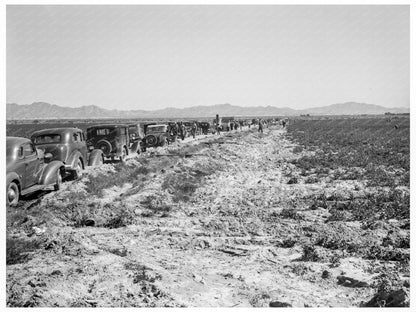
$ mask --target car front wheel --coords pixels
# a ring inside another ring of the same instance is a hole
[[[18,185],[14,182],[11,182],[8,187],[7,192],[7,202],[9,206],[16,206],[19,200],[19,196],[20,194]]]
[[[75,169],[74,174],[74,179],[78,179],[82,177],[82,173],[83,167],[81,159],[78,159],[75,166],[74,171]]]

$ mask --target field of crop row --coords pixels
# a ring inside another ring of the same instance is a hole
[[[313,151],[312,155],[303,156],[292,162],[301,170],[301,175],[306,178],[305,182],[316,182],[323,177],[335,180],[357,180],[365,182],[366,187],[384,188],[382,197],[375,195],[377,206],[370,205],[371,210],[368,214],[375,218],[409,218],[409,197],[405,196],[404,201],[397,197],[403,187],[409,187],[410,181],[410,127],[408,118],[403,118],[391,123],[384,119],[354,120],[307,121],[298,120],[288,128],[288,137],[299,144],[298,150],[303,148]],[[383,199],[380,203],[379,199]]]
[[[409,276],[410,246],[410,129],[408,117],[393,120],[381,119],[313,120],[296,120],[289,126],[286,137],[297,144],[293,151],[300,156],[291,161],[299,174],[292,174],[291,183],[300,183],[306,185],[323,185],[320,192],[311,193],[303,198],[303,202],[309,203],[311,209],[325,209],[329,214],[323,227],[311,235],[315,236],[308,251],[311,258],[320,259],[315,249],[319,247],[338,252],[338,257],[358,256],[364,259],[373,260],[384,266],[382,277],[383,282],[378,285],[380,299],[373,302],[376,306],[386,304],[386,294],[394,288],[397,296],[401,290],[403,277]],[[331,191],[333,185],[343,186],[335,192]]]

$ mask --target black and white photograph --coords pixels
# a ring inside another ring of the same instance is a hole
[[[3,158],[5,197],[3,222],[4,282],[4,307],[67,308],[298,308],[410,308],[415,305],[410,295],[411,269],[411,169],[411,100],[411,17],[415,7],[409,2],[303,4],[263,3],[116,3],[23,3],[10,1],[2,5],[4,10],[5,93]]]

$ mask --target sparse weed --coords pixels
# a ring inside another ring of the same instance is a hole
[[[308,266],[303,263],[297,263],[293,264],[291,269],[292,273],[293,273],[299,276],[303,276],[309,272],[310,272],[310,270]]]
[[[303,150],[304,149],[300,146],[297,146],[293,148],[293,153],[298,154],[296,153],[301,153]]]
[[[157,195],[153,195],[153,194],[145,197],[140,203],[146,210],[140,214],[144,217],[151,217],[157,215],[164,217],[167,217],[171,211],[172,210],[172,206],[165,203],[163,195],[159,194]]]
[[[285,219],[302,220],[304,219],[304,217],[296,211],[293,209],[288,208],[284,208],[280,213],[280,217]]]
[[[321,260],[321,257],[316,249],[313,245],[304,245],[302,249],[302,255],[300,259],[302,261],[306,261],[317,262]]]
[[[127,183],[133,183],[137,180],[139,175],[144,176],[154,171],[156,169],[143,166],[131,166],[123,163],[115,165],[115,173],[106,174],[100,173],[95,176],[90,176],[88,182],[86,182],[86,189],[87,193],[92,195],[99,196],[103,196],[103,190],[107,189],[111,187],[116,186],[120,187]]]

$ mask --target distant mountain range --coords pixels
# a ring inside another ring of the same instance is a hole
[[[307,114],[312,115],[347,115],[370,114],[383,114],[387,112],[394,113],[409,113],[410,108],[388,108],[381,106],[372,104],[349,102],[300,110],[297,110],[286,107],[282,108],[271,106],[243,107],[227,104],[220,104],[209,106],[195,106],[181,109],[175,108],[168,108],[150,111],[144,110],[131,110],[127,111],[119,110],[107,110],[94,105],[78,107],[79,108],[64,107],[43,102],[37,102],[27,105],[21,105],[13,103],[7,103],[6,116],[7,120],[16,119],[82,119],[105,118],[194,118],[215,117],[216,113],[222,116],[288,116],[303,115]]]

